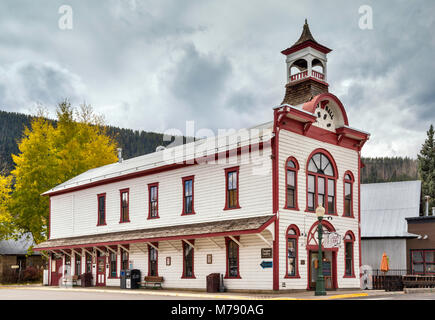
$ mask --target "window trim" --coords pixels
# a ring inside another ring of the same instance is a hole
[[[148,186],[148,220],[153,219],[159,219],[159,183],[157,182],[153,182],[155,183],[149,183]],[[156,203],[156,210],[157,212],[155,217],[151,216],[151,188],[154,188],[152,187],[156,187],[157,198]]]
[[[114,253],[110,250],[108,250],[109,254],[108,258],[109,266],[109,274],[107,278],[110,279],[117,279],[119,278],[118,273],[118,252]],[[114,254],[115,256],[116,275],[115,277],[113,276],[112,275],[112,267],[111,262],[112,264],[111,255]],[[115,248],[110,247],[113,249]]]
[[[321,177],[325,179],[325,194],[324,192],[325,200],[325,214],[333,216],[338,216],[337,209],[337,174],[338,170],[334,159],[330,153],[327,150],[320,148],[313,150],[307,159],[305,171],[306,173],[306,207],[305,212],[315,213],[315,209],[318,205],[318,177]],[[314,155],[319,153],[322,154],[330,161],[333,171],[334,176],[330,176],[323,174],[317,173],[309,171],[308,168],[310,161]],[[334,180],[334,212],[329,214],[328,210],[328,199],[329,195],[328,190],[328,180]],[[310,175],[314,177],[314,209],[310,209],[308,205],[308,180]]]
[[[354,181],[355,181],[354,176],[350,170],[346,171],[343,177],[343,215],[341,216],[348,218],[355,218],[354,213],[353,207],[354,201],[354,191],[353,193]],[[350,211],[350,215],[346,215],[345,209],[346,197],[346,191],[345,186],[346,188],[346,183],[350,183],[351,189],[351,196]],[[346,175],[349,175],[351,179],[346,179]]]
[[[120,193],[120,219],[119,223],[126,223],[130,222],[129,215],[129,188],[119,189]],[[125,221],[123,221],[122,208],[122,195],[123,193],[127,193],[127,217]]]
[[[300,211],[299,210],[298,201],[298,178],[299,164],[295,157],[291,156],[287,158],[287,159],[284,166],[285,178],[285,204],[283,209]],[[288,182],[287,171],[290,170],[294,172],[295,174],[295,194],[294,198],[295,206],[293,207],[288,207],[287,185]],[[287,167],[289,161],[291,161],[295,164],[295,168],[288,168],[288,165]]]
[[[102,194],[97,194],[97,208],[98,206],[97,213],[97,226],[103,226],[107,225],[106,220],[106,214],[107,210],[106,203],[106,193],[100,193]],[[104,220],[102,223],[100,220],[100,198],[101,198],[104,197]]]
[[[423,249],[410,249],[409,252],[410,264],[410,268],[411,274],[420,275],[434,275],[435,273],[430,273],[426,272],[426,252],[435,252],[435,249],[427,249],[421,248]],[[418,262],[419,265],[420,263],[423,267],[423,272],[416,272],[414,271],[413,252],[422,252],[422,258],[423,258],[422,262]],[[427,262],[433,264],[435,261],[431,262]]]
[[[87,252],[85,252],[85,272],[83,273],[92,273],[93,257],[92,255]],[[90,262],[90,272],[87,271],[88,262]],[[87,258],[90,257],[90,259]]]
[[[225,206],[223,210],[231,210],[240,209],[239,196],[240,187],[239,182],[239,171],[240,167],[239,166],[235,166],[235,167],[226,168],[225,171]],[[237,188],[236,197],[237,203],[235,207],[229,207],[228,204],[228,178],[228,174],[232,172],[236,172],[237,174]]]
[[[129,264],[128,266],[129,258],[130,258],[129,255],[129,251],[125,250],[122,248],[120,248],[120,271],[122,270],[126,270],[126,269],[122,269],[123,256],[123,252],[125,252],[127,255],[127,268],[128,270],[129,268]],[[124,246],[128,249],[129,249],[129,245],[127,244],[125,245]]]
[[[230,238],[225,236],[226,259],[226,275],[225,273],[224,279],[241,279],[240,270],[240,246],[234,241]],[[236,277],[232,276],[229,276],[229,250],[228,252],[229,246],[229,242],[232,241],[237,245],[237,266],[238,274]],[[240,242],[240,236],[234,236],[235,239]]]
[[[286,233],[286,272],[284,278],[287,279],[298,279],[300,278],[299,269],[299,264],[298,266],[299,260],[299,251],[298,247],[299,243],[300,231],[298,227],[296,225],[292,224],[287,228]],[[296,257],[295,262],[296,272],[295,270],[295,275],[293,276],[288,275],[288,238],[295,239]],[[297,234],[295,235],[290,235],[288,234],[290,230],[292,230]]]
[[[182,279],[196,279],[194,268],[195,263],[194,262],[194,258],[195,248],[192,247],[192,276],[186,276],[185,271],[185,246],[189,246],[189,244],[188,244],[182,240],[181,239],[182,244],[183,254],[182,259],[183,257],[183,266]],[[187,239],[193,246],[195,242],[195,240],[193,239],[191,240]]]
[[[192,215],[196,214],[195,210],[194,209],[194,175],[190,175],[192,176],[187,176],[182,178],[182,191],[183,189],[182,198],[182,212],[181,214],[182,216],[187,215]],[[186,213],[185,208],[185,198],[186,200],[185,193],[185,182],[191,180],[192,182],[192,202],[191,200],[192,206],[192,212],[188,213]]]
[[[154,248],[148,244],[148,276],[152,276],[150,274],[151,268],[150,257],[151,259],[150,252],[150,248],[154,249],[156,252],[156,275],[154,276],[159,276],[158,260],[158,254],[159,254],[158,250]],[[158,243],[156,242],[155,242],[151,244],[158,248]]]
[[[355,247],[355,237],[352,231],[348,230],[350,231],[347,231],[344,237],[343,244],[344,242],[344,259],[344,273],[343,278],[355,278]],[[347,243],[351,243],[352,247],[352,251],[351,255],[352,259],[352,265],[351,263],[352,268],[351,273],[350,275],[346,274],[346,245]],[[346,239],[347,236],[350,236],[351,239]]]

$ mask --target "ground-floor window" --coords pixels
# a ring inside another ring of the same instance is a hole
[[[88,253],[86,253],[86,273],[92,273],[92,256]]]
[[[123,249],[121,249],[121,270],[125,270],[129,269],[128,266],[129,255],[127,251]]]
[[[81,273],[81,256],[77,254],[75,254],[75,275],[80,275]]]
[[[411,250],[411,266],[413,274],[435,274],[435,250]]]
[[[183,273],[182,277],[185,278],[194,278],[194,248],[187,243],[183,241]],[[189,240],[189,241],[193,246],[194,244],[194,240]]]
[[[345,272],[344,276],[347,277],[354,277],[354,247],[354,243],[355,239],[353,233],[349,231],[345,235],[344,239],[345,255]]]
[[[288,228],[287,235],[287,270],[286,277],[298,277],[297,261],[298,257],[298,245],[299,229],[295,226],[293,225]]]
[[[227,263],[227,269],[226,278],[240,278],[239,265],[239,246],[233,239],[227,238],[226,239],[226,243]],[[239,237],[235,238],[238,242],[239,238]]]
[[[110,269],[109,273],[111,278],[116,278],[117,276],[117,254],[113,252],[110,252],[109,258],[110,264]]]
[[[156,248],[156,244],[153,244],[153,246],[148,245],[149,259],[148,258],[149,265],[148,276],[158,276],[158,252]]]

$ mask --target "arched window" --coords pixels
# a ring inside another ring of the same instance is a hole
[[[287,230],[286,239],[287,237],[287,256],[286,273],[285,278],[299,278],[298,261],[298,238],[300,235],[299,229],[295,225],[291,225]]]
[[[354,270],[354,244],[355,238],[352,232],[348,231],[345,235],[344,239],[345,259],[345,270],[344,277],[355,277]]]
[[[285,209],[293,209],[298,210],[297,189],[297,173],[299,169],[299,165],[297,161],[294,157],[289,157],[286,162],[285,170],[286,172],[286,186]]]
[[[313,212],[318,205],[322,205],[326,209],[325,212],[329,214],[336,214],[336,167],[333,159],[326,150],[319,150],[318,152],[314,152],[308,162],[307,185],[307,211]]]
[[[343,216],[348,217],[353,217],[353,185],[354,179],[352,173],[349,171],[347,171],[344,176],[344,209]]]

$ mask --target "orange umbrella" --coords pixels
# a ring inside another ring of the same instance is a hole
[[[389,269],[388,257],[387,256],[385,252],[384,251],[382,258],[380,269],[383,272],[387,272]]]

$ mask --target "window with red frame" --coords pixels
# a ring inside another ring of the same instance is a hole
[[[92,256],[88,253],[86,253],[86,273],[91,273],[92,271]]]
[[[225,170],[226,174],[226,205],[225,209],[233,209],[240,208],[239,203],[239,190],[238,186],[239,182],[239,171],[238,167],[236,168],[230,168]]]
[[[151,219],[153,218],[157,218],[159,217],[158,212],[158,184],[150,184],[149,187],[149,217],[147,217]]]
[[[129,190],[127,189],[123,189],[125,190],[120,190],[121,209],[120,218],[120,223],[127,222],[129,222]]]
[[[335,214],[335,204],[336,198],[335,193],[336,175],[331,160],[324,154],[319,152],[313,155],[308,163],[307,206],[307,211],[314,211],[317,206],[321,205],[326,209],[326,213]]]
[[[298,236],[299,236],[298,232],[295,228],[291,228],[288,230],[287,237],[287,277],[296,277],[298,274],[297,266],[298,252]]]
[[[194,210],[193,203],[194,200],[193,195],[194,195],[193,188],[194,178],[192,177],[187,177],[182,179],[183,183],[183,210],[182,214],[184,215],[189,214],[194,214]]]
[[[297,174],[298,166],[296,162],[292,159],[289,159],[286,164],[286,208],[290,209],[294,209],[297,208]]]
[[[227,278],[238,278],[240,277],[239,270],[239,247],[237,243],[231,239],[227,239]]]
[[[194,248],[187,243],[183,241],[183,278],[194,278]],[[189,240],[190,243],[194,244],[194,240]]]
[[[351,217],[353,216],[353,204],[352,206],[353,200],[353,191],[352,193],[353,187],[353,179],[351,175],[347,173],[344,178],[344,216]]]
[[[354,275],[354,253],[353,255],[354,247],[354,239],[352,235],[348,233],[345,236],[344,240],[345,252],[345,276],[348,277],[353,277]]]
[[[105,206],[106,200],[106,194],[101,194],[97,196],[98,200],[98,220],[97,225],[106,225],[106,204]]]
[[[129,269],[128,263],[129,257],[129,255],[127,251],[123,249],[121,249],[121,270],[125,270]]]
[[[158,252],[154,247],[150,246],[148,246],[149,260],[148,258],[149,265],[149,269],[148,276],[158,276]]]
[[[81,273],[81,256],[76,253],[75,256],[75,275],[80,275]]]
[[[111,251],[110,250],[109,259],[109,263],[110,261],[109,268],[110,266],[109,274],[110,278],[116,278],[117,276],[117,254]]]

